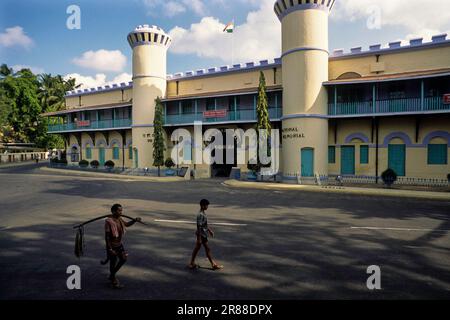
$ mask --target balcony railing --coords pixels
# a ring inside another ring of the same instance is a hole
[[[80,125],[76,123],[59,124],[53,125],[48,125],[48,132],[53,132],[76,131],[80,130],[101,129],[107,129],[122,128],[126,128],[131,127],[132,121],[131,119],[118,119],[114,120],[90,121],[88,125]]]
[[[328,115],[352,115],[369,114],[392,113],[417,112],[446,110],[450,110],[450,104],[444,104],[443,97],[425,97],[423,103],[421,98],[388,99],[384,100],[377,100],[374,105],[372,101],[347,102],[343,103],[329,103],[328,108]]]
[[[226,117],[210,118],[205,118],[202,112],[185,114],[169,115],[165,115],[165,125],[188,124],[192,124],[196,121],[201,121],[205,123],[225,122],[238,121],[256,121],[256,115],[255,110],[251,109],[245,109],[247,110],[227,111]],[[269,117],[271,120],[280,119],[282,115],[282,108],[269,108]]]

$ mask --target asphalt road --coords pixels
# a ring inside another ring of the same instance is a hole
[[[43,172],[35,164],[12,168],[0,168],[0,299],[282,299],[407,299],[450,298],[450,202],[387,198],[306,192],[231,189],[222,185],[220,180],[161,183],[81,177]],[[103,223],[99,221],[86,227],[86,250],[83,259],[77,259],[73,253],[75,233],[71,226],[88,219],[108,213],[112,203],[122,203],[125,214],[142,217],[150,226],[135,225],[127,230],[125,245],[130,254],[128,262],[117,275],[126,288],[112,291],[107,282],[108,268],[98,262],[104,258]],[[208,212],[209,222],[239,224],[235,226],[215,226],[216,236],[210,243],[214,257],[226,267],[220,271],[209,270],[205,254],[201,251],[198,261],[204,268],[193,271],[186,269],[194,243],[195,225],[154,220],[195,221],[200,198],[207,198],[212,202]],[[82,278],[82,290],[68,290],[66,286],[68,265],[80,265]],[[371,264],[381,267],[381,290],[369,290],[366,285],[367,269]]]

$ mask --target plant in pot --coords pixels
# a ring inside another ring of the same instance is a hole
[[[95,160],[94,160],[90,162],[90,166],[95,169],[97,169],[99,166],[100,165],[99,161]]]
[[[86,160],[82,160],[79,162],[79,166],[82,168],[85,168],[89,166],[89,162]]]
[[[175,164],[171,158],[167,158],[164,164],[165,164],[165,168],[166,167],[169,169],[165,170],[165,175],[168,176],[175,176],[175,170],[170,169],[172,168],[176,165]]]
[[[391,187],[393,183],[397,180],[397,175],[394,170],[390,169],[385,170],[381,175],[381,177],[385,185],[389,188]]]
[[[250,170],[247,174],[247,180],[252,181],[257,181],[257,173],[260,171],[261,167],[259,164],[251,164],[250,161],[247,165],[248,170]]]
[[[115,164],[113,161],[109,160],[107,162],[106,160],[105,166],[110,173],[114,168]]]

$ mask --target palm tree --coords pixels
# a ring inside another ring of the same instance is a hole
[[[0,78],[2,78],[2,79],[10,75],[13,75],[13,69],[8,67],[6,64],[2,64],[0,67]]]

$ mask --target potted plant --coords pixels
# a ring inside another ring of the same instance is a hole
[[[381,177],[385,185],[389,188],[391,187],[393,183],[397,180],[397,175],[394,170],[390,169],[385,170],[381,175]]]
[[[115,164],[113,161],[109,160],[107,162],[106,160],[105,166],[110,173],[114,168]]]
[[[249,172],[247,174],[247,180],[252,181],[257,181],[257,173],[258,173],[260,169],[260,165],[256,164],[247,163],[247,167],[249,170]]]
[[[82,168],[85,168],[89,166],[89,162],[86,160],[82,160],[79,162],[79,166]]]
[[[90,162],[90,166],[95,169],[97,169],[99,166],[100,165],[99,161],[95,160],[94,160]]]
[[[165,175],[168,176],[175,176],[175,171],[170,168],[172,168],[176,165],[175,164],[171,158],[167,158],[164,164],[169,169],[165,170]]]

